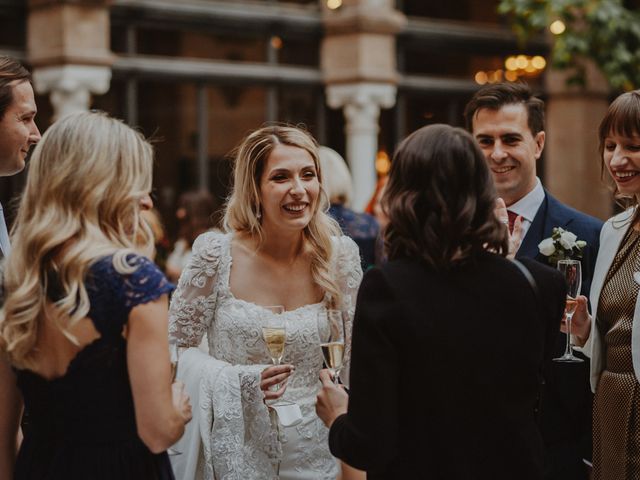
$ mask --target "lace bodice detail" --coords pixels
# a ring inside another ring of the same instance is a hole
[[[188,266],[184,269],[170,307],[169,330],[171,338],[182,346],[198,346],[206,332],[210,355],[231,365],[271,364],[262,335],[262,314],[266,312],[263,307],[234,297],[229,287],[229,279],[232,262],[231,253],[232,234],[209,232],[198,237],[193,247],[193,255]],[[298,462],[303,467],[323,459],[331,459],[326,444],[326,430],[315,414],[315,399],[319,386],[318,374],[323,364],[317,327],[317,316],[330,302],[326,295],[320,303],[306,305],[283,314],[286,328],[286,339],[283,363],[293,364],[296,369],[289,381],[284,398],[300,405],[305,421],[296,428],[304,438],[318,438],[318,449],[300,451]],[[342,308],[345,313],[345,366],[341,378],[348,379],[352,325],[357,291],[362,277],[358,247],[349,237],[334,238],[334,253],[330,264],[342,293]]]
[[[192,260],[184,270],[171,303],[169,325],[170,338],[185,347],[199,345],[206,332],[208,336],[210,354],[233,365],[242,364],[271,363],[261,334],[261,315],[265,310],[260,306],[234,297],[228,285],[231,267],[231,234],[210,232],[202,235],[194,242]],[[296,366],[296,376],[304,376],[312,369],[315,381],[322,364],[322,357],[318,348],[319,342],[316,319],[321,309],[327,308],[328,300],[326,296],[321,302],[304,306],[284,313],[287,330],[287,337],[283,363],[291,363]],[[362,277],[357,246],[349,237],[334,238],[335,252],[332,264],[343,294],[342,308],[345,312],[346,353],[345,360],[346,365],[350,357],[351,330],[355,307],[356,294]],[[311,384],[292,377],[289,388],[302,383]]]

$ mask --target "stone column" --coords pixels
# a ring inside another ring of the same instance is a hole
[[[343,108],[346,121],[346,153],[353,179],[352,208],[359,210],[364,209],[375,189],[376,181],[375,160],[378,147],[379,120],[380,108],[389,108],[394,105],[396,96],[396,89],[394,85],[378,83],[355,83],[353,84],[338,84],[327,87],[327,97],[328,105],[332,108]]]
[[[544,183],[553,195],[563,202],[579,210],[602,219],[611,217],[613,201],[611,194],[601,179],[601,160],[598,149],[598,127],[607,110],[608,102],[609,85],[593,64],[589,63],[587,67],[587,84],[584,88],[565,84],[568,73],[552,69],[548,71],[545,80],[548,95],[546,117],[545,173]]]
[[[91,104],[91,94],[104,94],[109,90],[113,57],[110,48],[109,0],[28,0],[29,7],[27,49],[29,61],[33,67],[33,80],[36,91],[41,94],[49,93],[54,110],[54,120],[69,113],[88,110]]]
[[[322,0],[325,34],[321,48],[321,65],[325,82],[328,105],[332,108],[343,108],[346,121],[346,155],[354,181],[352,208],[362,211],[373,193],[376,181],[375,161],[378,145],[379,119],[380,108],[391,108],[395,103],[397,79],[395,41],[395,34],[405,26],[406,18],[393,8],[393,0],[345,0],[340,8],[331,11],[326,5],[326,1]]]

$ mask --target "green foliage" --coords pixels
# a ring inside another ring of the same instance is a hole
[[[640,87],[640,17],[640,11],[625,8],[622,0],[500,0],[498,12],[508,17],[515,33],[522,42],[526,42],[531,36],[544,32],[548,34],[548,28],[553,21],[560,20],[566,25],[566,29],[562,34],[553,36],[554,41],[550,60],[556,68],[569,69],[574,72],[569,81],[583,85],[585,80],[584,59],[592,59],[614,89],[629,90]]]

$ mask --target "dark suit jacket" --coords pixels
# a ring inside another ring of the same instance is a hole
[[[550,361],[545,367],[545,379],[546,383],[543,395],[541,417],[541,428],[546,450],[545,463],[545,480],[586,480],[586,469],[582,461],[583,458],[591,459],[592,395],[589,384],[589,363],[587,358],[579,354],[585,361],[581,364],[560,364]],[[561,227],[576,234],[579,239],[587,242],[581,263],[583,276],[582,294],[588,297],[599,245],[599,236],[603,223],[599,220],[577,211],[561,203],[545,190],[545,200],[538,211],[516,256],[518,259],[533,258],[548,266],[547,258],[539,252],[537,245],[545,238],[551,237],[553,227]],[[566,347],[566,335],[561,333],[558,337],[554,352],[554,357],[562,355]]]
[[[524,260],[539,286],[539,301],[525,277],[513,263],[495,254],[484,252],[475,260],[446,273],[436,273],[416,259],[394,260],[365,274],[358,296],[354,323],[348,413],[337,418],[331,427],[329,442],[332,453],[353,466],[367,471],[369,479],[493,480],[540,480],[542,473],[542,442],[534,415],[543,358],[550,355],[564,307],[566,290],[563,278],[558,272],[531,260]]]

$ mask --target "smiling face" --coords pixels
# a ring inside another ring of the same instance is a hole
[[[37,112],[32,85],[26,81],[19,81],[12,86],[13,100],[0,120],[0,176],[7,176],[15,174],[24,169],[26,158],[32,145],[36,144],[41,138],[40,133],[34,121]]]
[[[604,138],[603,147],[603,160],[606,168],[615,183],[620,194],[627,197],[640,197],[640,135],[637,134],[631,137],[611,132],[609,135]]]
[[[472,126],[473,134],[484,154],[492,174],[499,196],[503,198],[507,206],[516,202],[529,193],[536,186],[536,161],[540,156],[544,147],[545,131],[538,132],[534,137],[528,125],[527,110],[523,104],[507,104],[497,110],[486,108],[479,109],[473,118]]]
[[[312,157],[307,151],[302,148],[279,144],[272,151],[265,164],[260,182],[260,197],[262,220],[262,225],[265,230],[276,229],[280,231],[287,230],[301,231],[308,225],[316,211],[320,187],[316,166]]]

